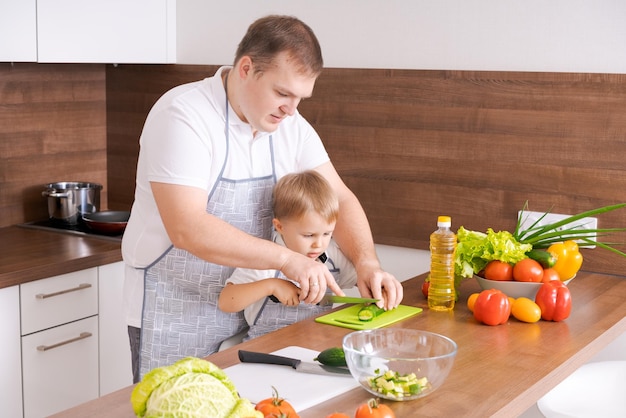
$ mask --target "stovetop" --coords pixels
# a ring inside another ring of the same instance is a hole
[[[29,222],[17,225],[26,228],[55,232],[78,236],[88,237],[112,241],[115,242],[121,242],[122,238],[122,234],[116,235],[109,235],[100,233],[93,230],[80,221],[77,225],[70,225],[48,219],[45,220]]]

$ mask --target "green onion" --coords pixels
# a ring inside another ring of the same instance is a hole
[[[527,210],[528,202],[525,202],[521,215],[518,219],[515,231],[513,237],[519,242],[525,244],[530,244],[535,248],[547,248],[554,243],[569,240],[574,240],[578,241],[580,247],[589,247],[595,245],[620,255],[626,257],[626,253],[613,248],[612,245],[623,245],[623,243],[599,242],[597,238],[607,236],[617,232],[626,231],[626,228],[581,229],[574,226],[566,227],[574,222],[586,217],[590,217],[626,207],[626,203],[610,205],[577,214],[547,225],[537,226],[541,221],[549,212],[545,213],[527,229],[520,230],[524,210]]]

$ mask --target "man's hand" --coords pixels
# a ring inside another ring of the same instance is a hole
[[[341,296],[345,295],[326,266],[322,263],[316,261],[303,255],[293,252],[287,259],[280,270],[288,278],[297,282],[300,286],[300,300],[312,304],[319,303],[325,294],[328,288],[334,293]]]
[[[383,270],[380,267],[361,268],[358,272],[357,286],[362,297],[369,297],[381,300],[376,305],[387,310],[397,307],[401,302],[403,298],[403,288],[401,283],[391,274]]]

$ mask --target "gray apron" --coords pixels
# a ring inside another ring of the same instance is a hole
[[[250,327],[244,339],[246,341],[279,329],[299,321],[330,311],[334,305],[315,305],[307,304],[302,302],[296,306],[287,306],[268,297],[265,301],[254,322]],[[340,269],[336,267],[331,259],[325,257],[324,263],[327,267],[339,284]],[[275,278],[286,278],[280,271],[276,271]]]
[[[172,246],[144,272],[144,302],[142,318],[140,360],[140,378],[153,368],[169,365],[186,356],[205,357],[217,351],[223,341],[243,331],[247,326],[243,313],[224,313],[218,307],[218,299],[227,278],[232,275],[234,268],[209,263],[185,251]],[[276,181],[272,137],[269,138],[269,153],[272,163],[272,173],[265,177],[233,180],[223,177],[229,151],[228,108],[227,102],[225,135],[227,148],[221,172],[213,189],[209,194],[207,212],[254,236],[266,239],[271,239],[272,219],[271,194]]]

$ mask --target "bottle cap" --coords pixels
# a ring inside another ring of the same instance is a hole
[[[451,225],[451,217],[447,216],[439,216],[438,219],[437,225],[440,227],[450,227]]]

